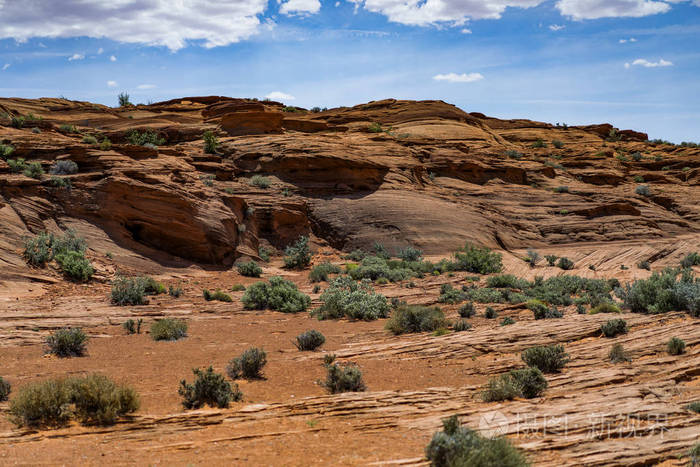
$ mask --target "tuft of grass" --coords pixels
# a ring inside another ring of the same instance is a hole
[[[269,188],[271,184],[270,180],[266,177],[259,175],[254,175],[250,178],[249,183],[252,187],[253,186],[263,189],[265,189]]]
[[[3,402],[8,400],[9,395],[11,392],[11,384],[0,376],[0,402]]]
[[[593,308],[592,307],[588,314],[609,313],[621,313],[620,309],[617,305],[607,302],[603,302]]]
[[[497,377],[490,379],[485,390],[482,393],[482,399],[486,402],[490,402],[507,400],[511,400],[517,397],[532,398],[537,397],[542,394],[547,387],[547,382],[542,373],[538,368],[530,368],[513,370]]]
[[[681,339],[677,337],[672,337],[667,343],[667,352],[671,355],[675,355],[673,356],[684,354],[686,346],[685,342]]]
[[[213,301],[232,302],[233,300],[231,296],[220,289],[216,289],[215,291],[211,291],[207,289],[203,289],[203,298],[207,301]]]
[[[613,363],[619,363],[631,361],[628,353],[620,343],[615,343],[611,348],[608,355],[609,360]]]
[[[46,338],[46,344],[49,352],[59,357],[67,358],[68,357],[79,357],[85,354],[88,337],[80,328],[65,328],[56,331]]]
[[[175,341],[187,336],[187,331],[188,325],[184,320],[169,318],[164,318],[155,321],[151,324],[150,331],[151,338],[156,341],[166,340],[167,341]]]

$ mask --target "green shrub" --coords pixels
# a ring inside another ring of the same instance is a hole
[[[72,186],[70,179],[68,179],[64,177],[52,176],[49,181],[51,185],[52,186],[56,188],[64,188],[68,190],[71,190]]]
[[[524,289],[529,286],[528,282],[513,275],[509,274],[493,276],[488,277],[486,283],[488,287],[495,288],[507,288]]]
[[[241,299],[246,309],[268,309],[280,311],[286,313],[295,313],[304,311],[310,306],[311,302],[310,297],[300,292],[297,287],[293,282],[286,280],[281,277],[277,276],[270,278],[269,282],[257,282],[248,287]]]
[[[425,452],[426,457],[434,467],[529,467],[529,463],[526,457],[505,438],[487,438],[468,428],[461,426],[456,415],[443,420],[443,431],[436,432],[427,446]]]
[[[697,443],[687,451],[687,457],[691,460],[688,464],[689,467],[697,467],[700,463],[700,443]]]
[[[231,291],[236,292],[241,291],[245,291],[246,289],[246,287],[244,285],[240,284],[235,284],[231,287]]]
[[[468,318],[473,317],[476,313],[474,306],[472,302],[467,302],[459,308],[458,312],[460,317],[464,318]]]
[[[651,193],[648,185],[638,185],[635,189],[635,193],[639,195],[647,197],[651,195]]]
[[[8,158],[14,151],[14,147],[13,146],[0,143],[0,158],[4,160]]]
[[[557,263],[557,266],[561,269],[565,270],[569,270],[573,269],[574,265],[573,261],[565,257],[560,257]]]
[[[119,417],[137,411],[140,405],[139,397],[133,388],[126,386],[119,386],[105,376],[97,374],[93,374],[85,377],[70,378],[65,381],[74,407],[74,414],[83,424],[96,425],[110,425],[115,423]]]
[[[553,139],[552,144],[556,149],[561,149],[564,147],[564,143],[562,141],[558,140],[554,140]]]
[[[522,352],[521,357],[523,361],[530,367],[534,367],[545,373],[553,373],[558,372],[570,361],[569,356],[565,351],[563,345],[553,345],[532,347]]]
[[[506,316],[506,318],[505,316],[500,324],[502,326],[503,326],[515,324],[515,320],[513,318]]]
[[[252,187],[253,186],[263,189],[265,189],[269,188],[271,184],[270,180],[266,177],[259,175],[254,175],[250,178],[249,183]]]
[[[112,145],[111,141],[107,138],[105,137],[101,143],[100,144],[100,149],[104,151],[110,150]]]
[[[546,259],[549,266],[555,266],[556,261],[558,258],[558,256],[556,255],[545,255],[545,259]]]
[[[124,92],[125,93],[121,93],[118,95],[118,99],[119,107],[129,107],[134,105],[130,102],[130,98],[129,94]]]
[[[239,263],[237,267],[239,274],[249,277],[260,277],[263,271],[261,267],[254,261]]]
[[[641,269],[650,270],[650,265],[649,261],[644,260],[637,263],[637,267]]]
[[[389,252],[383,244],[379,242],[375,242],[373,245],[373,249],[375,253],[375,255],[385,260],[390,260],[391,256]]]
[[[23,174],[28,177],[40,180],[42,175],[45,173],[40,162],[32,162],[27,164],[23,171]]]
[[[326,380],[320,384],[330,393],[333,394],[345,392],[358,392],[365,391],[366,387],[362,377],[362,372],[356,365],[352,364],[327,363],[325,366],[327,371]]]
[[[528,248],[527,253],[527,257],[526,255],[525,261],[529,263],[531,267],[535,267],[536,265],[539,261],[541,257],[541,255],[535,250],[531,248]]]
[[[334,274],[339,274],[341,271],[340,267],[329,262],[326,261],[313,267],[309,273],[309,277],[310,281],[314,283],[324,281],[328,281],[329,275]]]
[[[429,307],[417,305],[401,305],[392,314],[390,319],[386,323],[385,328],[396,335],[407,333],[430,332],[447,327],[447,321],[443,313],[438,307]]]
[[[49,352],[59,357],[76,357],[83,356],[86,350],[88,336],[83,332],[81,328],[65,328],[56,331],[46,338],[46,342]]]
[[[203,289],[203,298],[207,301],[213,301],[232,302],[232,297],[228,294],[224,292],[220,289],[217,289],[213,292],[207,289]]]
[[[151,325],[150,330],[151,338],[156,341],[166,340],[167,341],[175,341],[187,336],[188,325],[184,320],[169,318],[165,318],[154,321]]]
[[[16,159],[9,159],[8,158],[7,163],[12,173],[19,173],[25,170],[27,166],[26,162],[24,158],[18,158]]]
[[[485,314],[484,312],[484,317],[487,319],[494,319],[498,317],[498,315],[496,311],[491,307],[486,307]]]
[[[10,420],[19,427],[25,426],[32,427],[57,427],[65,424],[71,419],[71,413],[68,409],[71,401],[71,395],[69,389],[64,380],[49,380],[41,382],[30,384],[20,388],[17,394],[10,402],[9,412]]]
[[[69,229],[61,236],[53,236],[51,239],[51,246],[54,256],[72,251],[80,252],[81,253],[85,251],[87,245],[85,239],[77,235],[75,231]]]
[[[230,360],[226,368],[226,372],[230,378],[235,380],[240,378],[253,379],[258,379],[262,378],[261,370],[267,363],[266,353],[263,349],[257,348],[249,348],[242,353],[241,355]]]
[[[677,337],[673,337],[668,341],[667,346],[667,352],[671,355],[680,355],[684,353],[686,345],[684,341]]]
[[[126,137],[129,143],[133,145],[145,146],[149,145],[154,146],[159,146],[165,144],[165,139],[159,137],[158,133],[150,129],[140,132],[137,130],[133,130],[128,133]]]
[[[455,321],[452,325],[452,330],[455,332],[459,332],[466,331],[472,328],[471,324],[467,321],[464,319],[460,319]]]
[[[24,126],[25,120],[25,118],[20,116],[12,116],[11,119],[11,126],[15,128],[20,129]]]
[[[592,308],[589,312],[589,314],[608,313],[621,313],[620,308],[616,305],[608,302],[604,302]]]
[[[51,243],[54,236],[45,232],[40,232],[37,236],[25,239],[24,248],[24,257],[30,265],[37,266],[42,266],[53,258],[53,254],[51,250]]]
[[[700,401],[696,401],[689,404],[688,404],[686,408],[691,411],[698,413],[700,413]]]
[[[532,148],[546,148],[547,146],[545,142],[541,139],[537,139],[532,145]]]
[[[611,348],[608,356],[609,360],[613,363],[618,363],[627,362],[631,360],[628,353],[620,343],[615,343]]]
[[[611,338],[621,334],[624,334],[628,332],[627,324],[625,320],[621,319],[612,319],[601,325],[601,331],[605,337]]]
[[[82,140],[83,143],[95,146],[99,144],[97,139],[95,136],[91,135],[85,135]]]
[[[174,298],[178,298],[184,294],[183,287],[170,285],[168,289],[168,294]]]
[[[696,252],[692,252],[687,255],[683,260],[681,260],[680,264],[682,268],[691,268],[691,267],[696,265],[700,265],[700,255]]]
[[[218,149],[219,143],[217,138],[214,132],[210,130],[206,130],[203,135],[204,145],[204,152],[212,154],[216,154]]]
[[[363,281],[359,283],[346,276],[340,276],[330,282],[329,287],[320,295],[321,305],[314,313],[319,319],[336,319],[347,317],[352,320],[374,320],[387,317],[390,309],[385,296],[374,292],[369,282]]]
[[[567,186],[557,186],[554,191],[557,193],[568,193],[569,191],[569,187]]]
[[[111,303],[121,306],[130,305],[142,305],[146,303],[145,293],[146,284],[142,277],[130,277],[118,276],[112,281],[111,294]]]
[[[465,295],[459,290],[454,288],[449,284],[441,284],[441,292],[438,301],[439,303],[456,304],[461,302],[465,300]]]
[[[77,281],[88,281],[94,273],[94,269],[90,261],[85,257],[83,253],[75,251],[69,251],[67,252],[56,255],[55,259],[65,274],[70,278]]]
[[[8,400],[9,395],[11,392],[11,384],[0,376],[0,402],[3,402]]]
[[[513,159],[519,160],[523,158],[523,154],[516,150],[506,150],[505,153],[506,157]]]
[[[380,124],[375,122],[372,122],[368,127],[368,131],[372,133],[381,133],[383,130]]]
[[[411,262],[420,261],[424,253],[419,249],[414,248],[409,246],[402,249],[398,252],[397,257],[407,262]]]
[[[77,129],[74,125],[68,124],[62,124],[59,126],[59,130],[66,133],[77,133]]]
[[[205,371],[198,368],[192,370],[195,376],[195,381],[190,385],[184,378],[180,383],[178,393],[183,399],[182,404],[185,409],[198,409],[206,404],[212,407],[227,408],[232,401],[239,401],[243,398],[237,384],[232,385],[220,374],[215,372],[210,365]]]
[[[311,351],[315,350],[319,347],[325,343],[325,338],[321,332],[314,330],[310,330],[304,332],[296,337],[294,344],[301,351]]]
[[[502,267],[502,259],[501,254],[493,252],[489,249],[485,247],[481,248],[471,244],[468,242],[464,248],[455,253],[455,270],[466,271],[474,273],[484,274],[497,273],[501,271]]]
[[[311,254],[308,242],[308,237],[302,236],[293,244],[286,247],[284,259],[285,268],[292,269],[302,269],[306,267],[310,264]]]
[[[132,319],[129,319],[123,323],[122,327],[126,330],[127,334],[140,334],[141,327],[143,323],[143,319],[139,319],[136,321]]]
[[[507,373],[491,379],[482,395],[483,401],[488,402],[507,400],[511,400],[516,397],[531,398],[537,397],[542,394],[547,387],[547,382],[540,370],[536,368],[528,367],[530,368],[512,370]]]
[[[258,247],[258,254],[260,258],[263,262],[269,262],[270,260],[270,256],[272,252],[263,246]]]
[[[691,269],[680,270],[668,268],[660,272],[654,272],[648,279],[638,280],[631,284],[627,284],[624,288],[618,288],[615,292],[623,301],[624,307],[629,309],[633,312],[648,313],[663,313],[674,310],[686,311],[693,316],[700,316],[700,281],[693,274]]]

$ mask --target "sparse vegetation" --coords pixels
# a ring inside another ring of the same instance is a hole
[[[247,309],[269,309],[279,311],[286,313],[295,313],[304,311],[309,307],[311,302],[310,297],[300,292],[295,284],[278,276],[270,278],[269,282],[257,282],[247,288],[241,300]]]
[[[227,408],[230,402],[240,401],[242,398],[242,394],[238,387],[234,382],[233,388],[224,378],[221,374],[214,372],[213,367],[209,366],[205,371],[198,368],[192,370],[195,376],[195,381],[190,384],[184,379],[180,382],[178,393],[183,399],[182,404],[185,409],[198,409],[205,405],[221,408]]]
[[[680,264],[682,268],[691,268],[696,265],[700,265],[700,255],[696,252],[692,252],[687,255],[681,260]]]
[[[564,270],[569,270],[573,269],[574,265],[573,261],[565,257],[560,257],[557,263],[557,267]]]
[[[244,276],[249,277],[260,277],[263,271],[261,267],[254,261],[239,263],[237,267],[238,273]]]
[[[417,305],[401,305],[392,313],[391,317],[385,325],[386,329],[396,335],[407,333],[432,332],[442,328],[446,328],[448,324],[443,312],[438,307],[429,307]]]
[[[601,331],[605,337],[612,338],[617,336],[628,332],[627,324],[625,320],[621,319],[612,319],[601,325]]]
[[[9,395],[11,392],[11,384],[0,376],[0,402],[3,402],[8,400]]]
[[[700,281],[694,275],[691,269],[687,268],[682,270],[667,268],[660,272],[655,272],[647,279],[638,280],[619,288],[615,290],[616,295],[623,300],[623,306],[633,312],[644,313],[665,313],[673,310],[680,311],[686,311],[692,316],[700,316]]]
[[[219,141],[214,132],[210,130],[206,130],[203,135],[204,145],[204,149],[205,153],[216,154],[218,151]]]
[[[6,160],[14,151],[14,147],[10,145],[0,143],[0,159]]]
[[[112,282],[111,295],[111,300],[113,304],[121,306],[130,305],[142,305],[147,303],[146,296],[161,294],[166,292],[165,286],[148,276],[136,277],[129,277],[117,275]]]
[[[258,379],[262,378],[262,368],[266,365],[267,361],[266,353],[263,349],[254,347],[246,350],[239,356],[230,360],[226,368],[226,372],[230,378],[235,380],[240,378],[251,379]]]
[[[464,248],[455,253],[455,259],[454,270],[483,274],[499,273],[502,269],[502,259],[501,254],[492,251],[485,247],[480,247],[467,243]]]
[[[270,187],[271,183],[269,179],[268,178],[261,175],[254,175],[250,178],[249,183],[252,187],[253,186],[263,189],[266,189]]]
[[[532,145],[532,148],[546,148],[547,146],[545,142],[541,139],[537,139]]]
[[[460,317],[465,318],[469,318],[475,316],[476,312],[474,306],[472,302],[467,302],[459,308],[458,313]]]
[[[129,143],[133,145],[145,146],[150,145],[156,147],[165,144],[165,139],[160,137],[159,137],[158,133],[149,129],[142,132],[140,132],[137,130],[133,130],[129,132],[126,136]]]
[[[55,256],[56,261],[66,276],[71,279],[77,281],[89,281],[94,273],[94,269],[90,261],[85,257],[83,252],[77,251],[69,251],[60,253]]]
[[[651,268],[649,261],[643,260],[637,264],[637,267],[640,269],[650,270]]]
[[[561,149],[564,147],[564,143],[562,141],[558,140],[554,140],[553,139],[552,144],[556,149]]]
[[[680,355],[684,353],[686,346],[685,342],[681,339],[677,337],[672,337],[668,342],[666,347],[667,351],[670,355]]]
[[[211,291],[207,289],[203,289],[202,293],[203,297],[206,301],[212,301],[231,302],[233,301],[231,296],[225,292],[220,289],[216,289],[215,291]]]
[[[187,336],[188,325],[184,320],[171,318],[165,318],[154,321],[151,325],[150,330],[151,338],[156,341],[166,340],[167,341],[175,341]]]
[[[452,330],[455,332],[461,332],[466,331],[472,328],[471,324],[467,321],[464,319],[460,319],[455,321],[452,325]]]
[[[420,261],[424,253],[419,249],[414,248],[410,246],[403,248],[397,253],[397,257],[406,262],[415,262]]]
[[[308,237],[302,236],[293,244],[286,247],[284,259],[285,268],[292,269],[302,269],[308,266],[311,260],[311,254],[308,242]]]
[[[338,319],[344,317],[354,320],[363,320],[368,321],[388,317],[390,308],[385,296],[375,293],[368,281],[356,282],[346,276],[341,276],[331,281],[329,287],[320,295],[321,306],[312,313],[320,319]]]
[[[548,266],[555,266],[558,256],[556,255],[545,255],[545,258],[548,264]]]
[[[124,92],[123,92],[118,95],[118,101],[119,107],[130,107],[134,105],[130,102],[130,97],[128,93]]]
[[[504,317],[500,324],[502,326],[510,325],[515,324],[515,320],[512,318],[507,316],[505,317]]]
[[[69,175],[74,174],[78,172],[78,165],[74,161],[65,159],[57,161],[52,165],[49,172],[54,175]]]
[[[537,368],[544,373],[555,373],[560,371],[569,361],[569,356],[565,351],[563,345],[550,345],[546,346],[538,346],[527,349],[521,353],[521,359],[530,367]]]
[[[651,193],[650,189],[648,185],[638,185],[635,189],[635,193],[638,195],[647,197],[651,195]]]
[[[529,463],[526,457],[505,438],[487,438],[468,428],[461,426],[456,415],[443,420],[443,431],[436,432],[427,446],[425,452],[426,457],[430,462],[431,466],[439,467],[529,467]]]
[[[140,334],[141,330],[141,327],[143,323],[143,319],[139,319],[136,321],[132,319],[129,319],[122,324],[122,326],[128,335],[135,334]]]
[[[486,307],[485,314],[484,312],[484,317],[487,319],[496,319],[498,316],[497,312],[491,307]]]
[[[538,368],[530,368],[513,370],[497,377],[490,379],[486,388],[482,393],[482,399],[486,402],[490,402],[507,400],[511,400],[517,397],[530,398],[537,397],[542,394],[547,387],[547,382],[542,373]]]
[[[80,328],[64,328],[54,332],[46,338],[46,343],[48,352],[62,358],[75,357],[79,357],[85,355],[88,337]]]
[[[297,348],[301,351],[311,351],[315,350],[319,347],[325,343],[325,339],[324,335],[320,332],[315,330],[308,330],[297,336],[294,343]]]
[[[309,277],[310,281],[314,283],[324,281],[328,282],[330,274],[338,274],[342,271],[340,267],[329,262],[326,261],[313,267],[309,273]]]
[[[320,383],[329,393],[333,394],[347,392],[358,392],[365,391],[366,387],[362,377],[362,373],[358,366],[349,363],[347,364],[334,363],[331,358],[323,364],[326,368],[327,373],[325,381]]]
[[[611,348],[608,357],[611,363],[620,363],[627,362],[631,360],[628,353],[620,343],[615,343]]]
[[[608,313],[619,313],[621,312],[620,308],[616,305],[612,303],[607,302],[603,302],[598,305],[592,308],[589,312],[589,314]]]

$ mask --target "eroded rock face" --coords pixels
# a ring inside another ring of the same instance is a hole
[[[697,188],[700,171],[700,150],[646,143],[644,133],[616,130],[622,141],[606,141],[614,127],[608,124],[569,128],[525,120],[500,120],[478,113],[469,113],[440,101],[401,101],[392,99],[314,113],[301,110],[283,113],[281,104],[206,95],[120,109],[58,99],[2,99],[0,107],[11,115],[33,115],[42,119],[19,128],[11,128],[9,118],[0,122],[0,140],[15,147],[12,156],[39,162],[47,173],[57,160],[72,160],[80,166],[77,174],[64,175],[72,184],[71,190],[55,188],[48,173],[37,180],[11,172],[6,162],[0,161],[0,191],[6,220],[17,227],[0,240],[3,260],[19,265],[17,230],[27,233],[60,226],[67,219],[83,219],[103,228],[115,242],[142,245],[149,256],[158,251],[203,264],[230,265],[239,256],[256,256],[261,241],[281,248],[300,235],[311,234],[317,242],[343,249],[368,247],[378,240],[393,248],[413,244],[432,254],[446,253],[469,241],[501,248],[523,248],[533,244],[657,238],[672,234],[697,232],[700,227]],[[158,148],[128,144],[127,134],[151,130],[166,142]],[[216,154],[205,154],[202,136],[205,130],[218,131],[220,144]],[[84,134],[112,140],[112,147],[103,148],[83,142]],[[651,196],[640,196],[634,191],[638,183],[650,184]],[[254,174],[268,178],[268,188],[251,185]]]

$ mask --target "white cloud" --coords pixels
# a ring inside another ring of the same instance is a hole
[[[433,77],[434,80],[439,81],[445,81],[453,83],[465,83],[478,81],[484,79],[484,76],[479,73],[464,73],[460,74],[452,73],[448,73],[446,74],[438,74]]]
[[[101,47],[100,47],[97,52],[98,55],[102,54],[104,51],[105,50]]]
[[[3,71],[8,70],[6,69],[10,68],[11,64],[9,63],[7,63],[3,65],[2,70]]]
[[[265,97],[272,100],[295,100],[295,97],[289,94],[287,94],[283,92],[278,91],[274,91],[266,95]]]
[[[112,55],[111,55],[109,59],[112,62],[116,62],[117,60],[116,56]]]
[[[661,59],[657,62],[652,62],[645,59],[641,59],[637,59],[630,63],[625,63],[625,68],[629,69],[631,65],[632,66],[640,66],[648,68],[664,67],[668,67],[673,66],[673,62]]]
[[[461,26],[470,19],[499,19],[507,7],[520,8],[528,8],[537,6],[546,0],[486,0],[482,1],[474,0],[347,0],[355,4],[356,8],[361,7],[369,11],[387,16],[390,21],[403,24],[424,26],[442,23]]]
[[[82,60],[85,58],[84,54],[80,54],[76,53],[67,59],[70,61],[81,60]]]
[[[553,31],[558,31],[563,29],[566,27],[563,25],[558,25],[554,24],[549,26],[549,29]]]
[[[623,44],[628,42],[632,43],[637,42],[637,39],[635,38],[631,38],[627,39],[621,39],[620,38],[619,43]]]
[[[108,87],[115,87],[119,84],[116,81],[110,80],[106,83]]]
[[[318,13],[321,7],[321,4],[319,0],[285,0],[280,7],[280,13],[287,15],[291,15],[298,14],[296,15],[314,14]]]
[[[0,0],[0,39],[11,38],[22,42],[32,37],[64,38],[85,36],[95,38],[106,38],[122,42],[165,46],[175,51],[187,45],[188,40],[201,40],[207,48],[228,45],[249,37],[257,32],[261,22],[258,16],[266,10],[267,0],[189,0],[185,1],[157,0],[38,0],[7,1]]]
[[[467,28],[463,28],[460,32],[463,34],[472,34],[472,30]]]
[[[576,20],[605,18],[610,17],[640,17],[668,12],[671,8],[669,4],[661,1],[647,0],[559,0],[556,4],[557,9],[561,12],[562,15],[570,17]]]
[[[153,84],[141,84],[137,86],[137,89],[142,90],[144,90],[155,89],[157,86]]]

